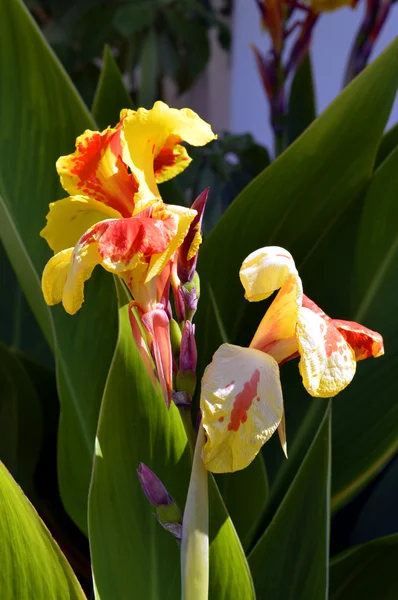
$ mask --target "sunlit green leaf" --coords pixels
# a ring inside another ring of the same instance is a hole
[[[2,564],[0,572],[0,584],[1,596],[5,599],[30,600],[34,599],[56,598],[60,600],[83,600],[85,596],[71,568],[57,545],[31,505],[2,463],[0,463],[0,551],[2,559]]]

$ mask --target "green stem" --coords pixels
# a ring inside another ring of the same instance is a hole
[[[181,580],[182,600],[208,600],[209,584],[209,540],[208,529],[209,525],[208,508],[208,473],[204,466],[201,454],[205,439],[204,428],[200,425],[195,448],[192,470],[183,520],[181,547]]]

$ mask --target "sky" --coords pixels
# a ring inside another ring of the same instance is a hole
[[[270,43],[267,34],[261,30],[258,9],[254,0],[235,0],[235,7],[233,20],[232,75],[231,84],[232,88],[230,121],[232,132],[237,133],[251,132],[255,139],[269,148],[273,147],[272,134],[268,121],[269,116],[267,103],[249,44],[253,42],[259,49],[268,49]],[[325,109],[341,90],[346,61],[355,35],[363,16],[364,0],[361,0],[356,10],[345,8],[321,15],[314,32],[311,51],[316,94],[317,114]],[[372,52],[371,59],[383,51],[398,34],[398,2],[391,9],[388,20]],[[387,128],[398,122],[398,98],[397,96]]]

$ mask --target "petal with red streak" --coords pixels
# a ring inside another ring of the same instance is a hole
[[[56,164],[63,188],[71,195],[81,195],[90,197],[115,209],[124,217],[132,216],[134,209],[134,197],[138,190],[138,182],[134,175],[128,172],[127,166],[122,159],[121,125],[113,129],[109,128],[102,132],[95,132],[88,130],[76,140],[76,151],[72,154],[60,157]]]
[[[354,351],[355,355],[356,361],[362,360],[371,356],[376,357],[382,356],[384,352],[383,338],[379,333],[369,329],[355,322],[333,319],[331,321]]]
[[[169,409],[172,396],[172,352],[170,338],[170,328],[169,319],[164,309],[156,309],[142,315],[141,319],[144,326],[150,335],[153,355],[155,362],[158,376],[160,384],[167,407]]]
[[[224,343],[214,354],[212,362],[206,369],[202,380],[201,399],[202,422],[207,438],[203,451],[203,459],[207,470],[218,473],[231,472],[242,469],[250,464],[266,441],[270,438],[280,423],[283,415],[283,402],[278,365],[272,357],[257,350],[249,348],[244,348]]]
[[[326,318],[306,307],[302,307],[299,312],[297,327],[297,335],[300,357],[299,368],[305,388],[312,396],[325,398],[334,396],[345,388],[353,378],[356,368],[355,354],[342,335],[327,316]]]

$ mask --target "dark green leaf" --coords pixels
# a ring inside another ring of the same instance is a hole
[[[366,196],[363,211],[359,225],[359,233],[356,251],[356,262],[352,286],[354,320],[381,332],[385,341],[386,357],[358,364],[358,372],[353,382],[335,405],[333,431],[336,441],[333,450],[333,490],[332,503],[335,508],[345,502],[362,488],[368,480],[376,474],[396,450],[396,434],[398,426],[398,407],[395,400],[396,390],[396,368],[398,364],[398,326],[396,316],[398,293],[396,283],[398,276],[398,236],[396,224],[398,220],[398,205],[396,200],[398,161],[398,148],[396,148],[376,171]]]
[[[363,545],[351,549],[333,558],[330,570],[330,600],[363,600],[367,598],[378,598],[385,600],[394,600],[398,595],[398,577],[397,573],[398,549],[398,534],[378,539]]]
[[[398,122],[394,126],[385,133],[381,141],[377,155],[375,165],[375,169],[381,164],[396,147],[398,144]]]
[[[303,133],[316,117],[316,112],[314,91],[311,60],[308,53],[295,73],[290,90],[287,119],[287,136],[288,144],[290,144]]]
[[[0,153],[2,157],[0,165],[0,236],[23,290],[49,344],[56,349],[59,392],[62,408],[59,435],[59,479],[61,494],[68,511],[83,530],[86,529],[86,507],[99,405],[116,338],[116,322],[115,297],[112,279],[106,272],[98,271],[86,287],[86,300],[83,308],[75,317],[69,317],[59,306],[51,310],[46,306],[41,292],[40,279],[43,267],[52,254],[39,233],[44,225],[49,203],[67,195],[61,188],[54,164],[59,156],[73,151],[76,137],[87,128],[95,129],[95,125],[81,100],[20,1],[0,0],[0,110],[1,120]]]
[[[327,597],[328,578],[329,538],[330,456],[331,449],[330,410],[328,403],[324,401],[326,413],[314,440],[298,472],[271,523],[249,556],[249,563],[252,573],[258,598],[265,598],[269,600],[285,600],[301,598],[308,600],[319,600]]]
[[[240,538],[243,547],[245,551],[250,547],[254,535],[257,530],[265,509],[268,496],[268,484],[266,470],[261,452],[252,463],[246,468],[235,473],[224,474],[217,476],[217,484],[222,496],[229,514]]]
[[[123,82],[122,76],[115,60],[112,55],[110,48],[106,46],[104,52],[102,69],[93,103],[92,112],[94,119],[101,129],[103,129],[110,125],[113,126],[119,121],[120,115],[120,111],[124,108],[133,108],[133,103],[130,95]]]
[[[0,573],[0,582],[1,596],[5,599],[11,599],[26,600],[52,598],[62,600],[83,600],[85,597],[71,568],[34,509],[10,475],[1,462],[0,464],[0,551],[2,559],[2,565]]]
[[[42,413],[36,391],[25,370],[17,357],[2,344],[0,346],[0,458],[27,494],[31,493],[33,486],[33,478],[39,455],[42,439]]]

